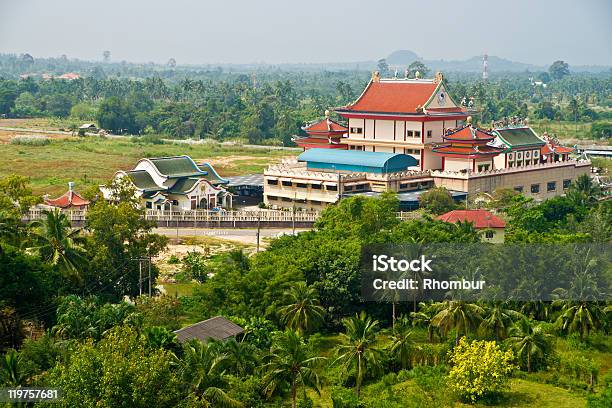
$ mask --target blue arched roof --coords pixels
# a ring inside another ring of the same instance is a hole
[[[334,149],[312,148],[302,153],[298,158],[299,161],[307,162],[307,168],[330,169],[361,172],[377,172],[381,173],[401,171],[405,170],[409,167],[416,166],[418,162],[412,156],[396,153],[372,152],[353,150],[340,150]]]

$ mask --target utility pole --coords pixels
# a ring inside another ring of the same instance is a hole
[[[292,211],[292,235],[295,236],[295,225],[296,207],[297,191],[295,191],[294,194],[293,206]]]
[[[259,210],[258,213],[257,225],[256,242],[256,252],[258,253],[260,249],[260,226],[261,214],[261,210]]]
[[[140,259],[138,259],[139,263],[139,296],[142,296],[142,260]]]
[[[152,295],[152,285],[151,266],[151,258],[149,255],[148,262],[149,262],[148,267],[148,287],[149,297],[153,296]]]

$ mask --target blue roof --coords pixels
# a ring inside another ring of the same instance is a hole
[[[332,164],[392,169],[405,168],[417,165],[417,161],[412,156],[396,153],[372,152],[353,150],[323,149],[322,148],[312,148],[302,153],[298,158],[299,161]]]

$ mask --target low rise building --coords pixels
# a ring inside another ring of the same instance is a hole
[[[118,171],[115,175],[115,180],[125,180],[134,188],[136,196],[144,208],[162,210],[188,210],[199,209],[232,208],[232,194],[224,187],[229,181],[221,178],[211,165],[206,163],[197,164],[188,156],[174,156],[172,157],[146,158],[139,160],[134,169],[127,171]],[[99,186],[106,199],[113,200],[112,191],[108,186]]]
[[[84,198],[77,193],[74,189],[74,182],[68,182],[68,191],[59,197],[54,199],[46,197],[44,199],[44,206],[58,208],[62,210],[87,210],[90,203],[90,201]]]
[[[481,209],[474,209],[472,210],[454,210],[441,215],[438,218],[439,220],[450,223],[456,223],[460,222],[465,223],[471,223],[476,230],[481,233],[481,240],[485,242],[496,243],[502,243],[504,240],[506,222],[487,210]]]

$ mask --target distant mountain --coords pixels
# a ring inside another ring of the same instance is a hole
[[[417,54],[412,51],[408,50],[397,50],[390,54],[386,59],[387,63],[391,65],[404,65],[406,66],[417,60],[421,59]]]
[[[483,66],[483,55],[476,56],[463,60],[424,60],[411,50],[398,50],[390,54],[386,59],[388,64],[392,66],[406,66],[419,59],[433,71],[454,72],[482,72]],[[496,56],[488,56],[488,68],[489,72],[521,72],[530,71],[535,72],[548,70],[548,65],[537,65],[513,61]],[[578,66],[570,66],[570,71],[579,72],[609,72],[611,68],[608,66],[590,66],[586,65]]]

